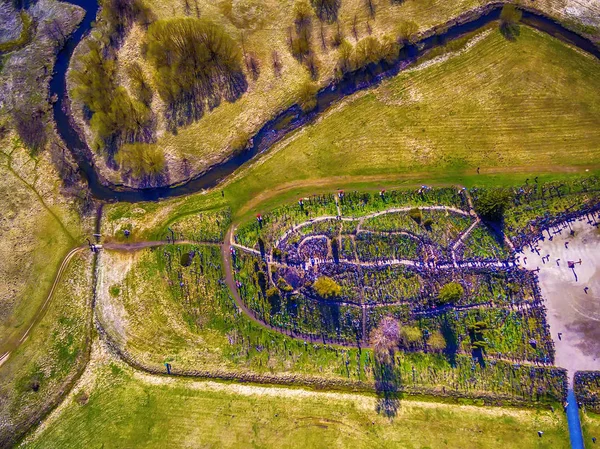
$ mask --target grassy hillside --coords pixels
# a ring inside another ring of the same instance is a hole
[[[571,168],[580,169],[597,167],[600,161],[600,62],[531,29],[521,26],[521,35],[516,42],[508,42],[495,30],[465,52],[441,62],[403,73],[372,91],[356,94],[341,105],[334,108],[315,124],[300,131],[275,148],[265,159],[244,173],[230,188],[234,195],[261,190],[294,180],[313,180],[339,176],[366,176],[420,173],[424,179],[439,174],[460,176],[481,167],[482,173],[509,173],[518,168],[542,172]]]
[[[389,420],[375,412],[376,398],[368,396],[312,392],[303,390],[231,385],[208,382],[193,382],[134,374],[128,369],[116,364],[104,363],[84,377],[81,387],[77,389],[61,410],[22,447],[34,448],[67,447],[73,448],[84,447],[163,447],[166,441],[170,447],[222,447],[226,448],[259,447],[299,448],[388,447],[412,449],[429,447],[444,448],[569,448],[569,443],[564,414],[539,411],[462,406],[406,401],[401,402],[397,418]],[[538,429],[545,431],[542,440],[537,435]]]

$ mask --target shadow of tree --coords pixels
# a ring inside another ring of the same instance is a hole
[[[387,417],[392,418],[396,416],[400,405],[402,380],[399,370],[395,363],[394,350],[390,350],[387,354],[375,355],[374,373],[376,393],[378,397],[376,409],[377,413]]]
[[[456,367],[456,356],[458,349],[458,340],[454,329],[449,319],[447,314],[444,314],[443,319],[442,317],[441,331],[446,343],[446,347],[444,353],[452,367]]]
[[[520,28],[518,24],[514,23],[502,23],[500,27],[500,31],[504,38],[512,42],[516,41],[516,40],[520,34]]]

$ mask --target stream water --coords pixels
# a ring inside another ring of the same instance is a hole
[[[135,202],[186,195],[213,187],[245,163],[267,150],[275,143],[291,132],[311,122],[334,103],[357,91],[376,85],[386,78],[392,77],[414,62],[425,52],[480,28],[499,18],[502,5],[492,5],[478,17],[470,19],[464,23],[450,25],[444,32],[428,37],[413,45],[405,46],[395,64],[373,65],[364,70],[348,74],[340,81],[330,85],[318,93],[316,109],[306,114],[295,104],[265,124],[254,137],[252,147],[206,170],[185,183],[177,185],[139,189],[108,185],[103,182],[94,166],[90,149],[74,128],[69,115],[66,76],[74,49],[89,31],[98,11],[97,0],[68,0],[86,10],[85,19],[57,56],[54,75],[50,84],[50,95],[57,94],[58,100],[53,106],[54,118],[60,135],[77,162],[80,171],[86,179],[93,196],[99,200]],[[591,42],[544,16],[524,10],[522,22],[556,37],[600,58],[600,49]]]

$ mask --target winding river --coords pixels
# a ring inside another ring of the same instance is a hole
[[[309,123],[334,103],[355,92],[378,84],[384,79],[394,76],[411,64],[427,51],[474,31],[498,19],[503,4],[491,4],[476,16],[472,12],[450,22],[443,32],[426,37],[415,44],[408,45],[403,48],[397,61],[391,65],[383,63],[360,71],[348,74],[340,81],[327,86],[318,93],[316,109],[306,114],[296,104],[280,113],[261,128],[254,137],[252,148],[211,167],[184,183],[178,185],[139,189],[105,184],[94,167],[91,151],[73,126],[69,113],[66,80],[66,74],[75,48],[90,30],[98,12],[97,0],[68,0],[86,10],[86,14],[81,24],[57,56],[54,75],[50,84],[50,95],[56,94],[58,99],[53,106],[54,117],[58,132],[75,159],[81,172],[87,181],[92,195],[99,200],[137,202],[186,195],[213,187],[245,163],[267,150],[275,143],[291,132]],[[537,12],[524,10],[522,22],[583,50],[600,59],[600,50],[595,44]]]

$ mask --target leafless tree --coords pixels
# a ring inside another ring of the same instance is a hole
[[[356,41],[358,41],[358,37],[357,20],[357,15],[355,15],[353,21],[352,29],[353,35]]]
[[[276,50],[273,50],[271,55],[272,59],[272,63],[273,69],[275,76],[279,77],[281,74],[282,67],[282,63],[279,54]]]

